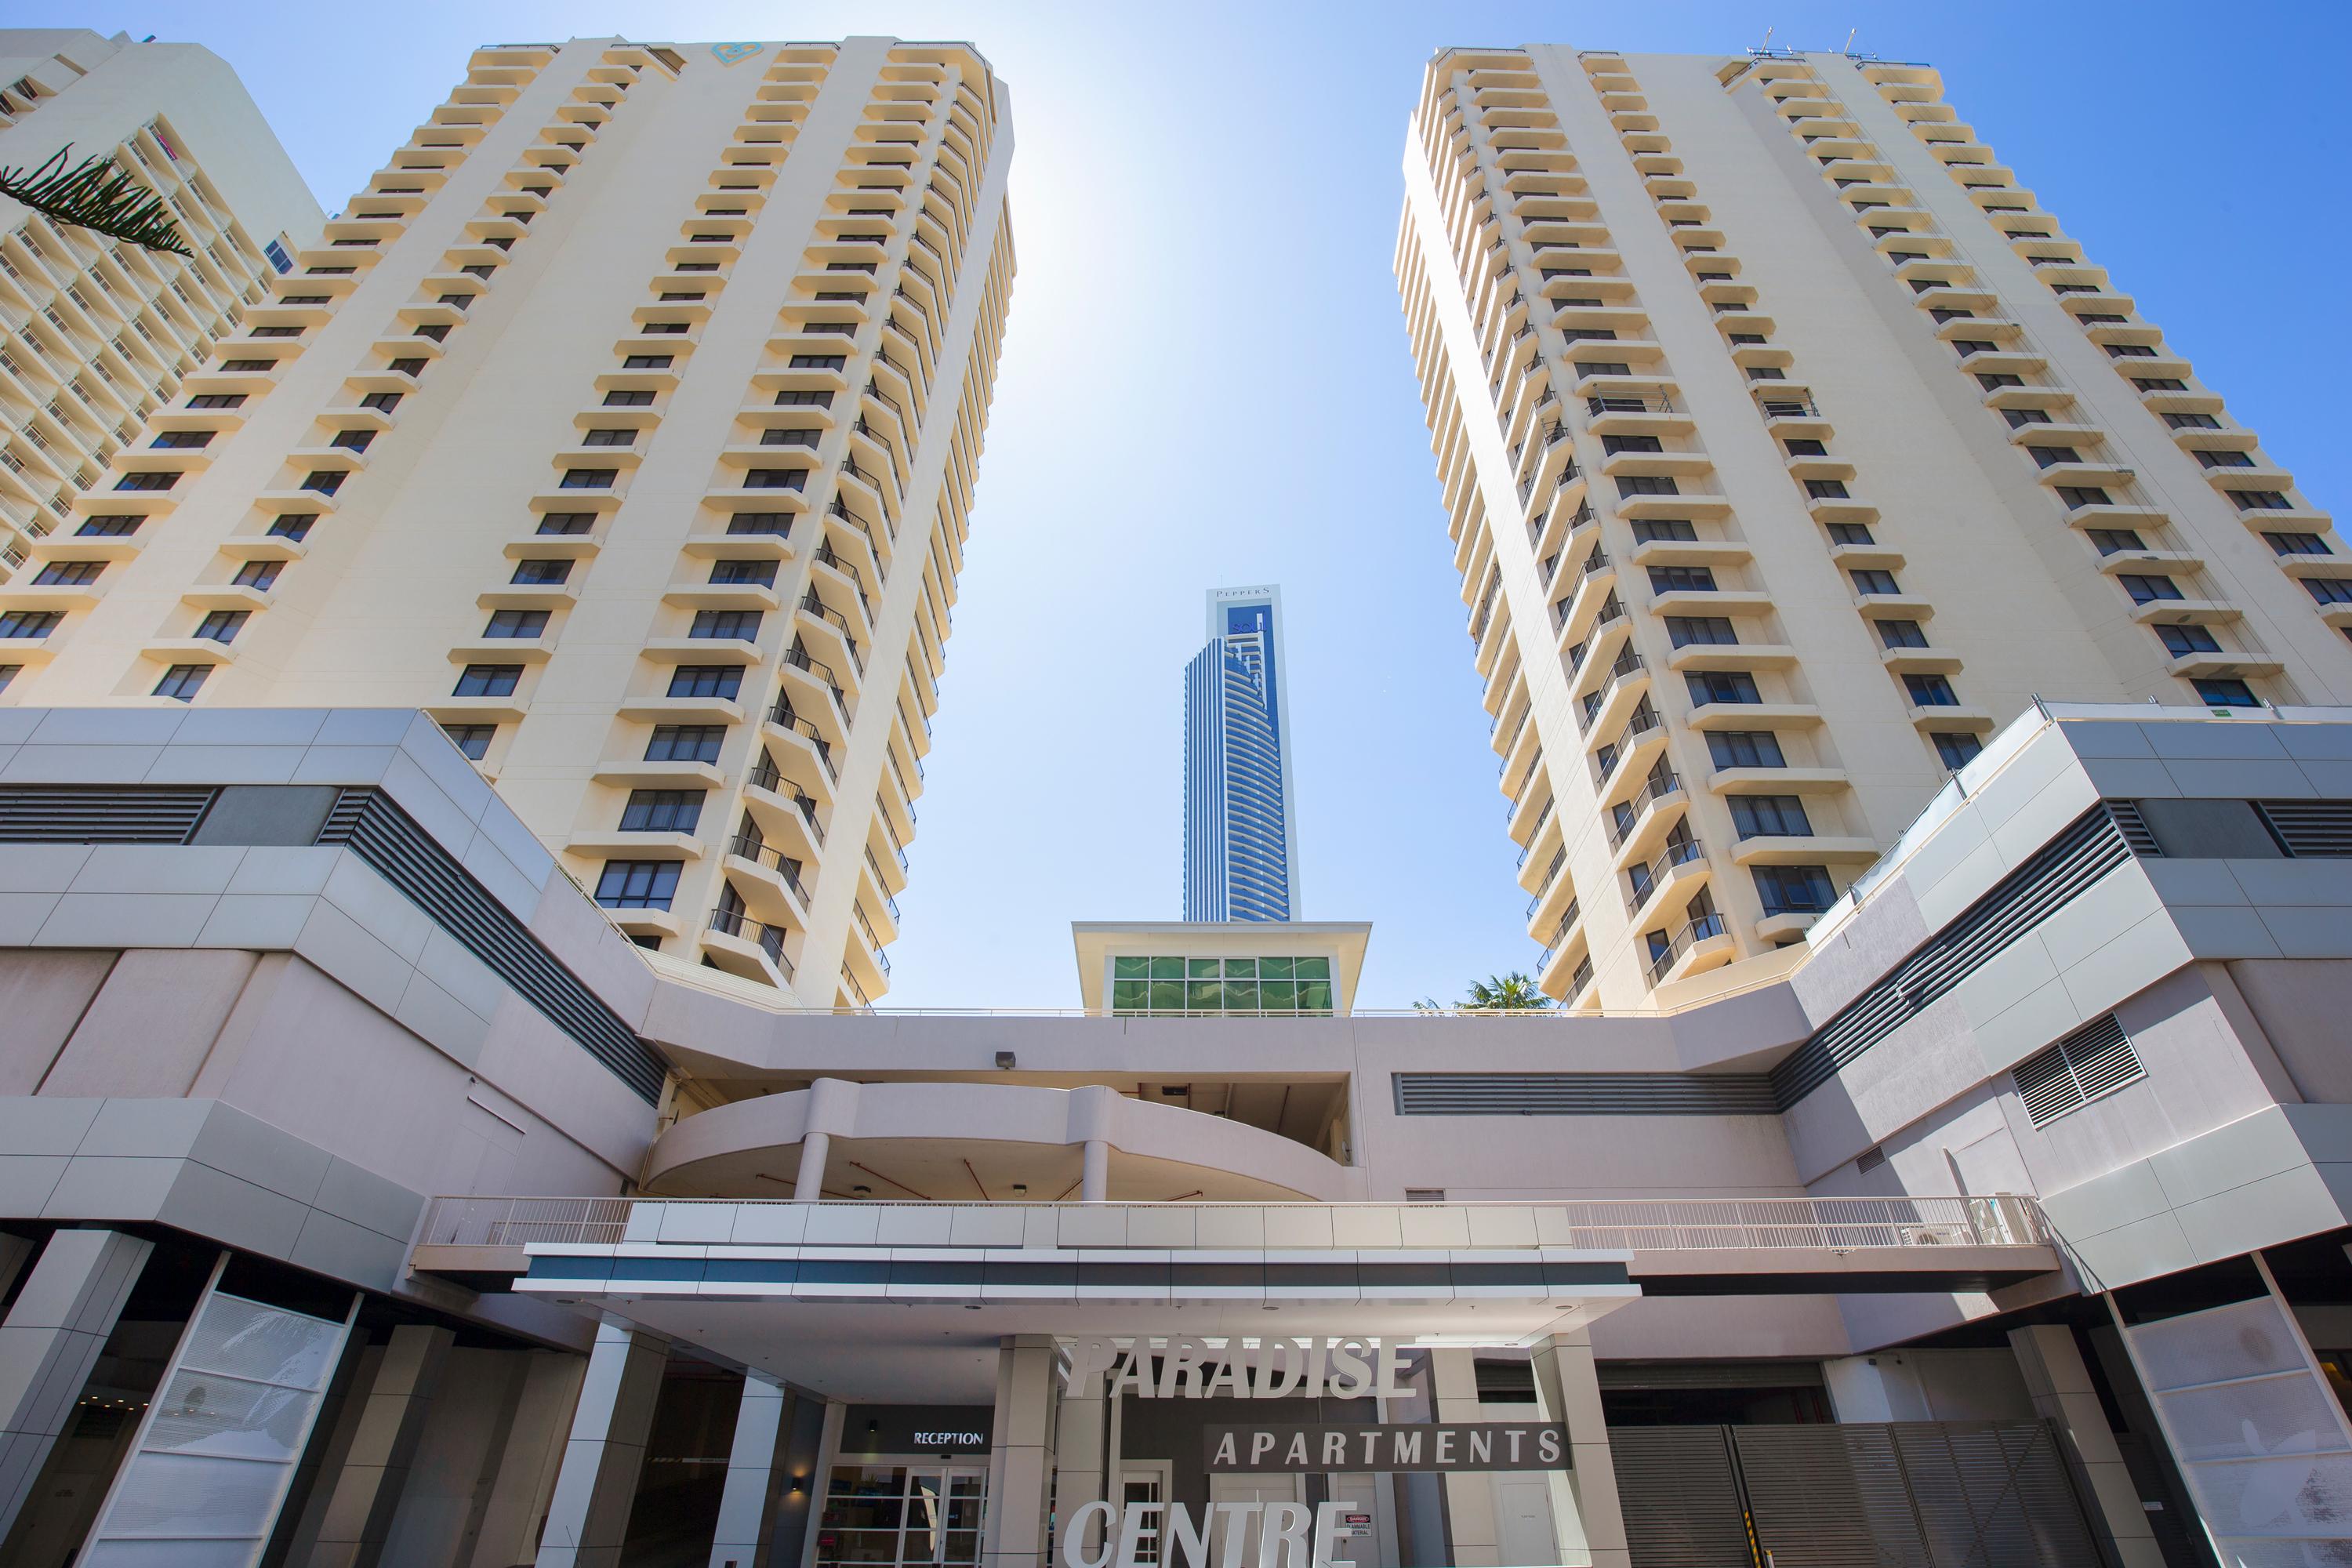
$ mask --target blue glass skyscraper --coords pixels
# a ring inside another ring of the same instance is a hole
[[[1282,921],[1301,919],[1277,587],[1212,590],[1208,596],[1209,642],[1186,668],[1184,919],[1189,921]]]

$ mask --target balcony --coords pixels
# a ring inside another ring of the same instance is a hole
[[[1604,816],[1605,833],[1614,858],[1613,868],[1621,871],[1649,856],[1674,823],[1682,821],[1688,798],[1681,777],[1670,770],[1654,771],[1630,800],[1623,803],[1623,815],[1612,806]]]
[[[1640,765],[1663,752],[1667,736],[1663,722],[1654,711],[1638,710],[1613,740],[1599,748],[1591,764],[1596,788],[1605,795],[1612,779],[1632,765]]]
[[[1617,727],[1651,687],[1651,676],[1642,657],[1628,645],[1611,663],[1596,689],[1578,699],[1577,718],[1580,736],[1590,735],[1596,728],[1605,734]]]
[[[1700,841],[1688,840],[1668,846],[1652,861],[1627,873],[1626,908],[1636,927],[1643,925],[1654,910],[1664,906],[1672,893],[1685,899],[1712,875]]]
[[[802,715],[787,699],[780,699],[763,718],[763,733],[782,745],[788,756],[806,758],[816,766],[795,770],[795,777],[830,799],[838,780],[835,742],[809,719]]]
[[[756,900],[764,893],[767,904],[805,925],[807,893],[801,878],[802,861],[766,843],[757,833],[740,833],[727,844],[726,858],[753,884]]]
[[[793,981],[793,966],[784,952],[785,928],[759,921],[743,910],[713,908],[707,921],[702,945],[716,963],[728,971],[781,987],[789,986]]]
[[[1723,965],[1735,955],[1735,944],[1720,911],[1713,911],[1691,921],[1674,933],[1666,948],[1652,956],[1646,970],[1653,987]]]

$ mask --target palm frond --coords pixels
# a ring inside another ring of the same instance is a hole
[[[160,195],[137,183],[127,172],[115,168],[110,157],[93,156],[68,166],[70,143],[35,169],[0,166],[0,196],[6,196],[60,223],[90,230],[152,250],[189,258],[190,254],[173,223],[170,207]]]

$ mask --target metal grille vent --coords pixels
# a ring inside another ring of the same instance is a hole
[[[346,789],[332,809],[318,841],[345,844],[360,859],[429,915],[472,954],[646,1101],[657,1102],[667,1071],[662,1058],[550,952],[508,910],[387,796],[377,790]]]
[[[212,787],[108,786],[78,784],[57,787],[14,787],[0,789],[0,842],[130,843],[184,844],[188,840],[215,795]]]
[[[1886,1157],[1882,1147],[1874,1145],[1864,1151],[1855,1159],[1854,1163],[1857,1173],[1865,1173],[1886,1164]]]
[[[2147,1075],[2127,1037],[2113,1015],[2107,1015],[2074,1032],[2015,1066],[2011,1072],[2032,1124],[2039,1128]]]
[[[2254,805],[2271,830],[2291,857],[2301,858],[2352,858],[2352,801],[2256,801]]]
[[[2132,853],[2142,858],[2160,858],[2163,852],[2155,836],[2145,821],[2137,800],[2112,800],[2105,803]]]
[[[1392,1078],[1396,1113],[1408,1116],[1541,1115],[1667,1115],[1776,1114],[1777,1109],[1769,1078],[1762,1074],[1395,1073]]]
[[[1792,1107],[1864,1052],[1944,995],[2131,856],[2123,833],[2105,802],[2087,810],[2047,845],[1815,1032],[1769,1074],[1780,1110]]]

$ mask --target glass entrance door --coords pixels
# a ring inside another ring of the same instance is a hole
[[[817,1546],[817,1568],[977,1568],[987,1479],[984,1467],[929,1464],[836,1465],[829,1479]]]

